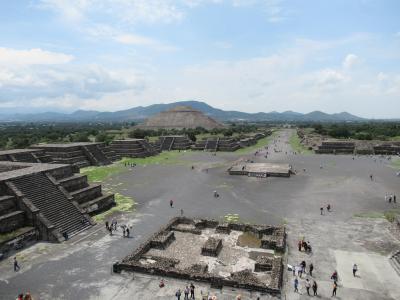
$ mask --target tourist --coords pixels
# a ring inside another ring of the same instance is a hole
[[[130,236],[130,232],[129,228],[126,228],[126,237],[129,238]]]
[[[109,222],[107,221],[106,220],[105,225],[107,230],[109,230]]]
[[[331,277],[331,279],[335,281],[335,283],[338,279],[338,274],[336,270],[335,270]]]
[[[16,257],[14,257],[14,264],[13,262],[14,267],[14,271],[16,272],[20,270],[20,266],[19,265]]]
[[[165,285],[164,281],[165,280],[161,279],[159,285],[160,288],[163,288]]]
[[[320,214],[323,215],[323,212],[324,208],[322,207],[320,207]]]
[[[192,282],[190,285],[190,299],[195,299],[195,287]]]
[[[189,292],[190,290],[188,286],[187,285],[184,291],[184,300],[189,300]]]
[[[181,295],[181,291],[179,288],[176,292],[175,296],[177,297],[177,300],[180,300]]]
[[[317,292],[318,286],[315,280],[314,279],[312,287],[314,296],[317,296]]]
[[[310,291],[311,284],[308,278],[307,277],[305,284],[306,289],[308,296],[310,296],[309,289]]]
[[[331,206],[329,203],[327,206],[327,211],[330,212]]]
[[[294,292],[298,292],[298,286],[299,282],[297,276],[294,281]]]
[[[385,201],[386,203],[388,199],[388,195],[386,194],[385,194]]]
[[[309,268],[309,273],[312,278],[313,267],[314,268],[312,263],[310,263]]]
[[[17,298],[15,299],[18,300],[23,300],[24,295],[23,294],[19,294]]]
[[[182,208],[180,211],[181,212],[181,216],[185,215],[184,214],[184,212]]]
[[[358,269],[358,268],[357,264],[354,264],[353,267],[352,272],[353,270],[353,277],[356,277],[356,273]]]
[[[123,237],[125,237],[126,231],[125,225],[120,227],[124,228],[123,229]]]
[[[388,198],[388,202],[391,203],[392,199],[392,195],[389,195]]]
[[[393,198],[393,203],[396,203],[396,195],[394,193]]]
[[[301,251],[302,247],[302,242],[300,239],[298,242],[298,251],[302,252]]]
[[[373,181],[373,174],[370,174],[370,180]]]
[[[303,270],[301,266],[298,266],[298,275],[301,279],[302,277]]]
[[[173,208],[173,200],[171,198],[170,203],[170,207]]]
[[[335,296],[336,297],[337,286],[337,282],[335,280],[333,284],[332,297]]]
[[[28,292],[27,292],[24,297],[24,300],[32,300],[31,294]]]

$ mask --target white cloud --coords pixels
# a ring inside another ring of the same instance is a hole
[[[47,51],[40,49],[20,50],[9,48],[0,48],[0,65],[48,65],[63,64],[68,63],[74,59],[73,55],[68,55],[63,53],[59,53]]]
[[[359,63],[359,57],[353,54],[348,54],[345,58],[342,64],[343,68],[347,69],[351,69],[352,68],[357,64]]]

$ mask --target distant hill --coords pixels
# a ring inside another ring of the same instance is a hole
[[[362,121],[366,119],[344,112],[332,114],[328,114],[320,111],[315,111],[305,114],[291,111],[287,111],[280,113],[275,111],[267,113],[263,112],[255,113],[248,113],[237,111],[227,111],[215,108],[203,102],[195,101],[182,101],[166,104],[156,104],[148,106],[140,106],[125,110],[113,112],[105,112],[78,110],[70,114],[51,112],[27,114],[0,115],[0,121],[7,122],[13,121],[30,122],[86,122],[90,121],[107,122],[114,122],[133,121],[140,122],[163,111],[168,110],[179,105],[189,106],[204,113],[206,115],[221,121],[236,121],[240,120],[247,121],[263,121],[286,122],[296,121],[329,122],[336,121],[340,122],[347,121]]]

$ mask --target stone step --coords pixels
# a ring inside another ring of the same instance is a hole
[[[101,190],[101,185],[97,184],[92,184],[88,186],[70,193],[74,200],[78,202],[80,204],[84,202],[86,202],[95,198],[101,196],[102,191]]]
[[[99,197],[81,204],[80,206],[86,213],[91,214],[95,214],[110,208],[111,207],[115,205],[114,195],[103,195]]]

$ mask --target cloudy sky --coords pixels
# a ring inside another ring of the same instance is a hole
[[[320,110],[331,113],[345,111],[367,117],[400,117],[400,1],[396,0],[290,0],[41,0],[0,1],[0,113],[46,111],[72,111],[78,109],[113,111],[137,106],[186,100],[200,100],[219,108],[251,112],[292,110],[302,112]]]

